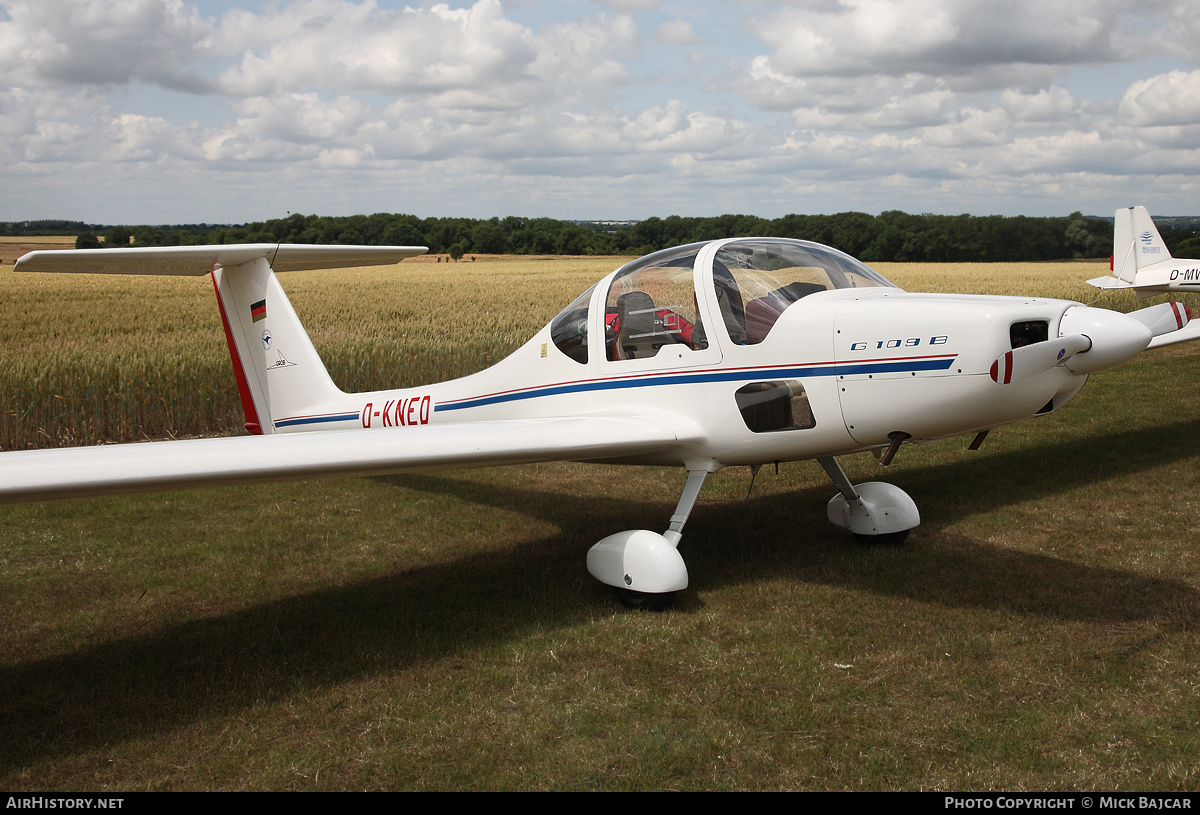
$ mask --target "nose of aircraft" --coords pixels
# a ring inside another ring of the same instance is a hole
[[[1084,306],[1075,306],[1066,310],[1060,322],[1059,337],[1064,338],[1082,335],[1091,340],[1091,347],[1070,357],[1065,363],[1066,368],[1076,374],[1089,373],[1119,364],[1135,356],[1147,347],[1153,336],[1151,329],[1143,323],[1127,315],[1109,310]]]

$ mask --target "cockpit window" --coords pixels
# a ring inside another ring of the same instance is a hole
[[[698,318],[692,269],[697,255],[704,244],[692,244],[653,254],[625,266],[615,274],[606,297],[605,321],[607,357],[610,361],[654,358],[664,346],[684,346],[693,351],[708,347]]]
[[[836,289],[870,287],[894,287],[885,278],[851,257],[828,247],[797,240],[750,240],[729,242],[717,252],[713,265],[713,278],[722,317],[731,340],[736,344],[757,344],[764,340],[784,310],[797,301],[813,293]]]
[[[586,365],[588,351],[587,342],[589,305],[594,285],[578,297],[551,322],[551,337],[556,347],[574,361]]]

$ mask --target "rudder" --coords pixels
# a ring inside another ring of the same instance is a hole
[[[212,274],[249,431],[253,433],[275,433],[275,420],[309,414],[319,406],[344,395],[333,382],[266,259],[259,258],[243,264],[216,268]]]
[[[1146,208],[1141,205],[1116,211],[1114,219],[1114,243],[1112,263],[1114,278],[1134,286],[1137,281],[1137,273],[1139,269],[1168,260],[1172,257]]]

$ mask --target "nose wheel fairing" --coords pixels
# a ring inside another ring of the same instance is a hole
[[[827,515],[830,522],[852,532],[859,540],[899,536],[920,524],[920,515],[914,501],[900,488],[884,482],[867,482],[853,486],[834,456],[817,459],[840,491],[827,504]]]

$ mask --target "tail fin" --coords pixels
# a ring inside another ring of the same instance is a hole
[[[1115,279],[1136,286],[1138,269],[1168,260],[1172,257],[1148,212],[1145,207],[1138,206],[1117,210],[1114,219],[1114,245],[1112,261],[1112,268]]]
[[[215,268],[212,275],[246,418],[246,428],[252,433],[275,433],[273,418],[308,414],[342,393],[333,382],[266,259],[259,259],[235,266]]]
[[[1111,267],[1114,275],[1090,279],[1088,283],[1100,289],[1133,289],[1139,298],[1151,297],[1158,293],[1179,290],[1178,286],[1172,284],[1172,278],[1162,272],[1173,258],[1145,207],[1137,206],[1116,210],[1114,217],[1114,241]]]
[[[211,272],[248,428],[251,433],[274,433],[276,418],[305,415],[340,395],[271,268],[283,271],[391,264],[426,251],[425,247],[385,247],[252,244],[244,245],[87,250],[36,251],[19,258],[16,271],[201,275]]]

